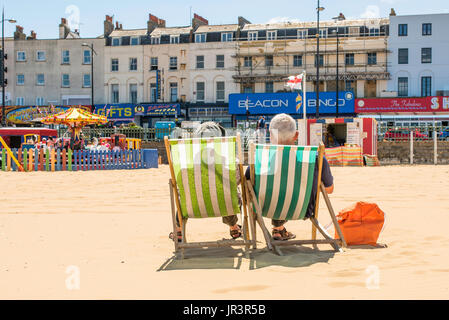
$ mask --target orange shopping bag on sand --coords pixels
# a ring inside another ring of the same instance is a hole
[[[377,240],[384,226],[385,216],[384,212],[374,203],[358,202],[356,204],[341,211],[337,217],[338,222],[346,241],[347,245],[370,245],[374,246],[377,244]],[[335,238],[339,239],[337,232],[335,232]]]

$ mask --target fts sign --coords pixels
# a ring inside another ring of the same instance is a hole
[[[244,115],[248,112],[252,115],[259,114],[277,114],[281,113],[294,114],[302,114],[303,110],[302,105],[297,111],[297,105],[302,103],[297,101],[298,93],[281,93],[257,94],[231,94],[229,97],[229,114]],[[324,92],[320,94],[320,114],[331,114],[336,113],[336,92]],[[352,92],[339,92],[339,113],[345,114],[350,114],[354,113],[354,96]],[[316,93],[307,93],[306,99],[307,101],[307,113],[315,113],[317,104]]]

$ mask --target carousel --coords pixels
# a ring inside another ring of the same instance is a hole
[[[41,123],[48,124],[63,125],[67,126],[70,132],[71,144],[74,150],[78,149],[82,149],[82,138],[81,134],[82,128],[88,125],[97,125],[104,124],[108,122],[107,117],[95,114],[88,111],[80,108],[72,107],[66,111],[56,114],[48,116],[40,120]]]

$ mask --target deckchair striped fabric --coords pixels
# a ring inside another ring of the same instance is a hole
[[[300,220],[304,219],[311,196],[315,166],[318,152],[318,147],[286,146],[264,145],[255,145],[255,183],[254,188],[257,200],[262,211],[262,216],[277,220]]]
[[[238,214],[240,211],[238,203],[236,172],[237,167],[236,162],[236,137],[221,137],[219,138],[207,138],[191,139],[169,140],[170,147],[174,171],[179,192],[181,209],[183,217],[190,218],[195,218],[218,217]]]

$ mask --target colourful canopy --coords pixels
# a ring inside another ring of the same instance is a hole
[[[108,122],[107,118],[103,116],[92,113],[80,108],[70,108],[69,110],[56,114],[48,116],[42,119],[41,122],[47,124],[59,124],[66,125],[73,128],[78,127],[78,128],[93,124],[103,124]]]

